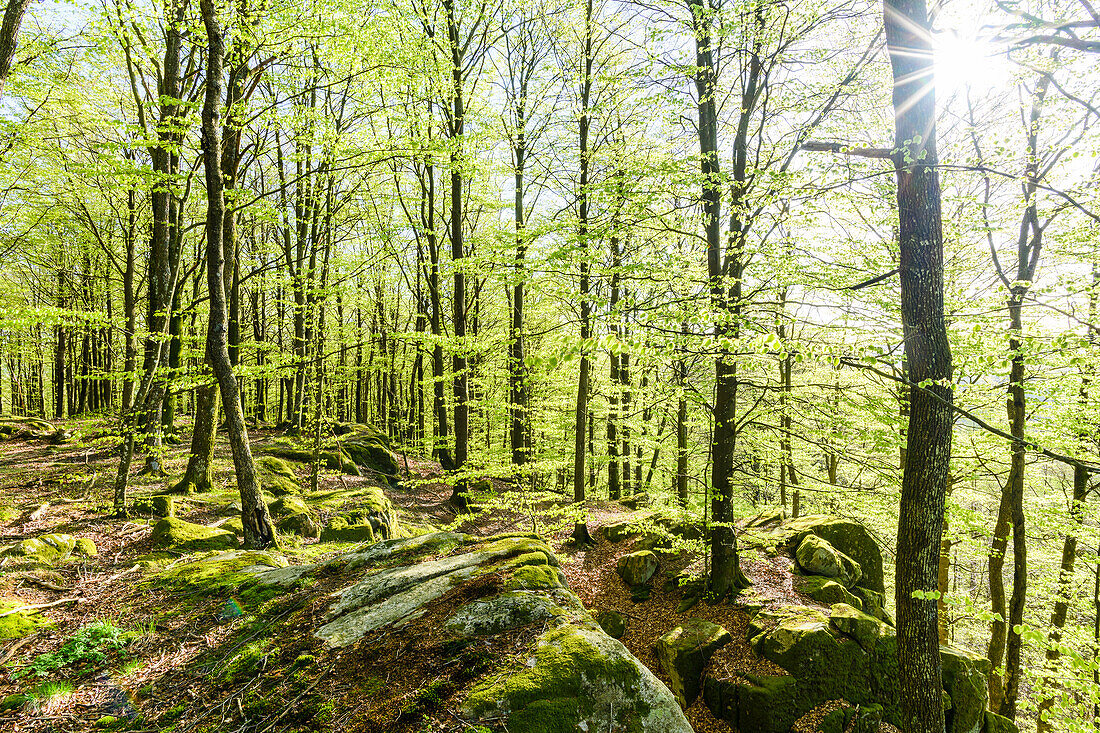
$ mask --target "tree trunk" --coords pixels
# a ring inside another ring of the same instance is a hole
[[[190,494],[213,491],[214,485],[213,463],[218,411],[218,382],[213,382],[197,387],[195,414],[190,453],[184,477],[174,489],[176,493]]]
[[[223,196],[223,183],[219,157],[221,134],[218,116],[222,101],[224,42],[212,0],[201,0],[201,11],[209,42],[205,98],[202,115],[202,136],[207,193],[206,255],[209,298],[209,324],[206,344],[207,356],[218,382],[226,416],[226,421],[241,501],[245,548],[256,549],[276,546],[277,540],[268,510],[262,496],[251,451],[236,379],[229,358],[227,332],[227,309],[224,279],[224,259],[222,236],[226,212]]]
[[[950,463],[952,431],[951,351],[943,316],[943,253],[935,126],[935,109],[931,36],[924,0],[885,0],[884,11],[887,43],[894,80],[893,98],[896,131],[895,158],[898,186],[901,304],[906,359],[910,382],[923,387],[912,390],[900,506],[897,550],[896,595],[900,696],[903,729],[910,733],[942,733],[945,725],[935,592],[938,586],[938,551],[941,541]]]

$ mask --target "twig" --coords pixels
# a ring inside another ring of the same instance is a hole
[[[15,608],[0,613],[0,618],[27,610],[38,610],[71,603],[79,603],[83,599],[77,598],[68,598],[44,604],[33,604]]]
[[[69,591],[74,588],[71,586],[60,586],[30,574],[21,574],[17,576],[17,578],[49,590],[56,591]]]
[[[140,568],[140,564],[135,564],[135,565],[110,577],[104,582],[109,583],[122,577]]]
[[[28,644],[36,638],[38,634],[33,634],[17,642],[6,652],[0,657],[0,666],[6,663],[17,654],[20,649]]]

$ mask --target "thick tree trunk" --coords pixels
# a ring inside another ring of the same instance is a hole
[[[251,451],[236,380],[228,353],[226,297],[224,279],[224,258],[222,238],[225,210],[220,162],[221,133],[218,116],[222,101],[224,42],[212,0],[201,0],[201,12],[209,43],[205,97],[202,116],[202,133],[207,194],[206,252],[210,315],[206,346],[208,358],[217,379],[226,415],[226,421],[241,501],[245,548],[256,549],[276,546],[277,540],[268,510],[262,496]]]
[[[923,387],[912,390],[898,528],[896,590],[900,696],[903,729],[910,733],[942,733],[945,725],[937,617],[938,560],[949,475],[953,423],[951,377],[951,353],[943,313],[943,253],[935,126],[935,108],[931,38],[924,0],[884,0],[886,36],[894,80],[893,100],[895,112],[900,258],[901,308],[909,381]]]

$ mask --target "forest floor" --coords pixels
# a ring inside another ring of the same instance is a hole
[[[111,491],[118,460],[101,423],[65,424],[77,438],[61,446],[44,439],[11,439],[0,443],[0,547],[51,532],[92,539],[99,551],[95,556],[71,559],[46,572],[10,572],[0,566],[0,612],[35,605],[46,624],[27,637],[0,641],[0,698],[31,690],[27,707],[0,712],[0,730],[77,732],[105,727],[106,716],[143,722],[128,729],[154,731],[168,730],[174,720],[192,721],[176,731],[191,730],[200,719],[226,718],[248,696],[240,690],[222,697],[223,690],[209,684],[215,653],[225,659],[229,625],[222,624],[231,596],[190,598],[145,582],[139,560],[150,553],[153,517],[111,518]],[[747,615],[735,605],[700,603],[680,613],[681,592],[664,583],[689,565],[700,569],[704,558],[688,551],[666,557],[653,581],[650,599],[636,603],[615,570],[617,557],[633,550],[631,541],[612,543],[601,537],[598,527],[624,519],[632,511],[618,502],[595,501],[587,518],[596,545],[579,549],[568,540],[572,524],[542,530],[557,552],[570,586],[590,610],[614,610],[627,620],[623,644],[662,679],[654,651],[657,638],[691,615],[722,624],[734,638],[710,663],[732,670],[766,672],[747,644]],[[385,489],[406,523],[448,528],[479,535],[531,531],[531,517],[521,512],[496,512],[460,518],[450,502],[451,488],[441,480],[437,462],[398,454],[404,480],[398,487]],[[742,566],[756,593],[777,602],[815,604],[792,589],[788,558],[743,553]],[[182,498],[180,516],[190,522],[213,524],[232,495],[232,469],[228,445],[219,436],[216,465],[220,491]],[[292,564],[349,551],[350,547],[294,538],[282,549]],[[334,662],[319,674],[332,695],[356,689],[354,664],[342,672]],[[710,714],[700,696],[686,713],[697,732],[732,730]],[[269,724],[247,730],[276,731],[302,725],[292,699],[281,702],[290,708],[268,715]],[[166,445],[164,462],[169,477],[179,478],[186,463],[187,443]],[[171,479],[133,475],[130,486],[135,499],[164,490]],[[106,622],[104,639],[78,642],[74,661],[73,633],[96,622]],[[323,474],[322,487],[372,482],[371,478]],[[259,454],[278,434],[271,429],[252,430],[254,450]],[[449,710],[440,710],[439,730],[452,730],[456,719]],[[400,724],[391,730],[436,730],[423,719],[414,727]],[[504,494],[511,488],[507,482],[494,480],[494,487]],[[306,649],[306,640],[282,640],[280,644],[299,643]],[[55,667],[65,663],[63,681]],[[342,722],[329,714],[334,730]]]

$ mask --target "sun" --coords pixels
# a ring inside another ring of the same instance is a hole
[[[985,92],[1004,86],[1009,80],[1008,65],[1002,48],[983,38],[951,31],[945,31],[933,35],[933,50],[935,57],[935,78],[938,95],[949,95],[967,88],[979,92]]]

